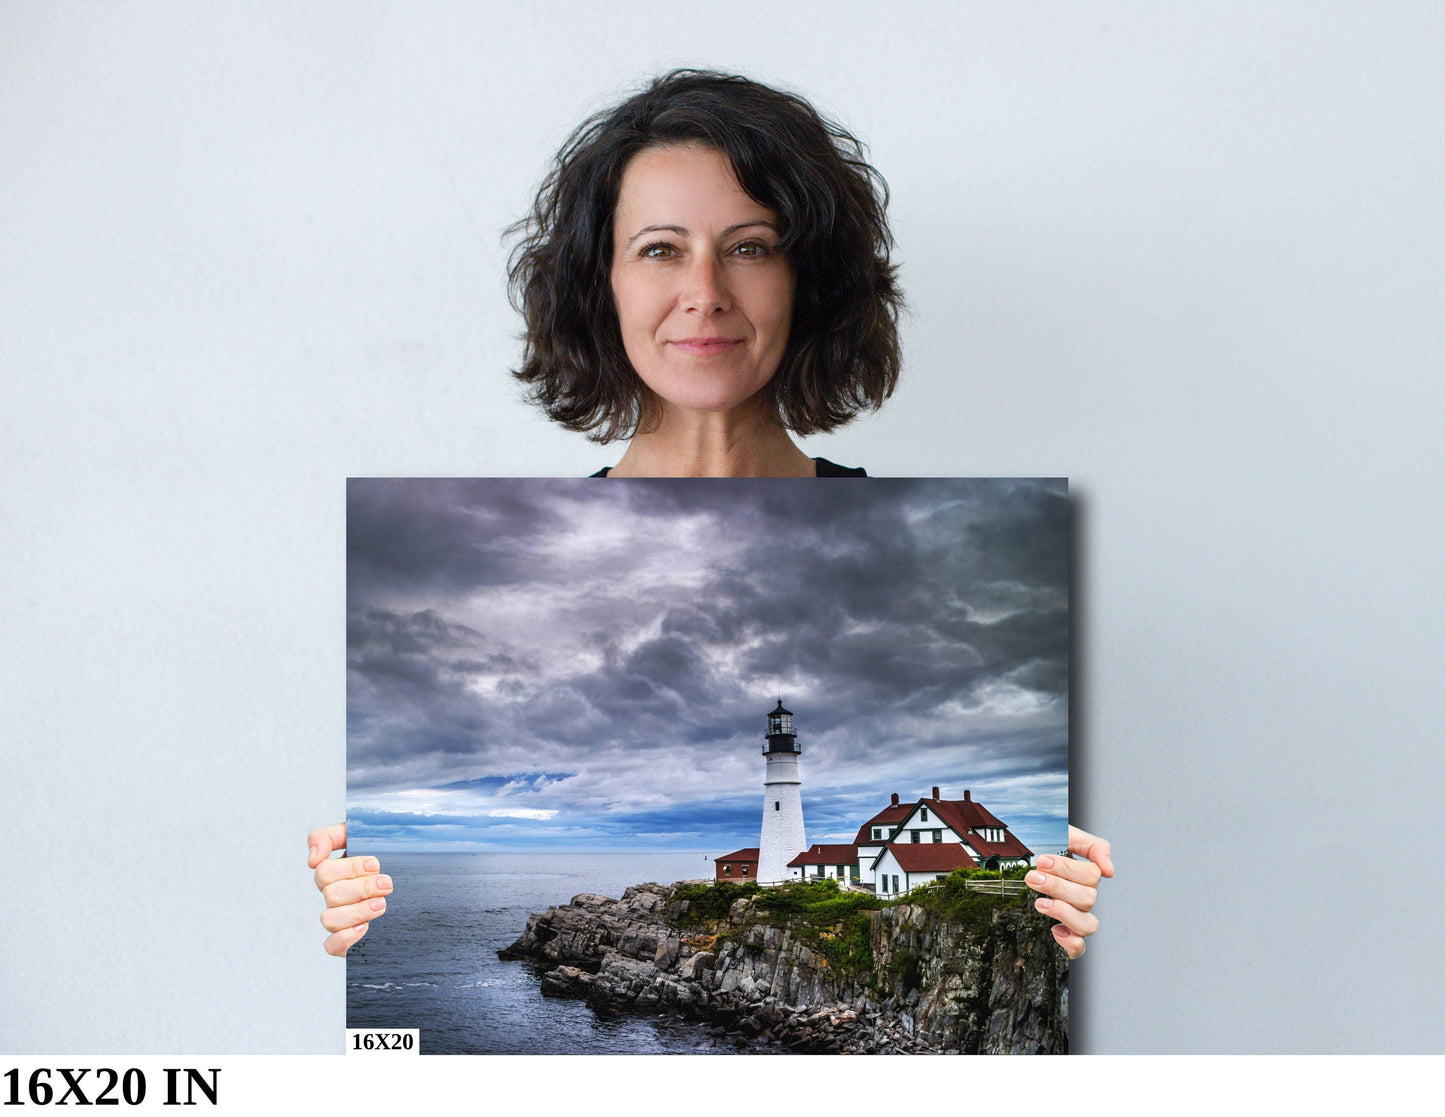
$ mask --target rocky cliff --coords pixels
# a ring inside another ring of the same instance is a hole
[[[676,1015],[710,1022],[738,1034],[774,1040],[800,1052],[1066,1053],[1067,1049],[1067,963],[1048,929],[1052,922],[1034,912],[1027,899],[969,898],[965,911],[942,914],[934,904],[902,903],[871,911],[844,911],[835,925],[788,910],[781,889],[742,895],[722,914],[700,917],[702,882],[633,885],[619,900],[588,894],[529,918],[522,936],[499,956],[540,964],[543,994],[583,998],[597,1010]],[[830,901],[825,911],[846,905]]]

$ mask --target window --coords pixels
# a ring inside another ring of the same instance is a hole
[[[746,864],[742,866],[742,875],[747,876],[748,874],[749,868]]]
[[[892,877],[892,891],[896,894],[899,890],[898,876],[895,873]]]
[[[723,869],[724,875],[731,875],[731,865],[725,865]]]
[[[921,821],[928,821],[928,808],[922,808],[921,813]]]
[[[872,837],[876,840],[881,840],[882,834],[882,829],[876,827],[872,829]]]
[[[775,801],[775,811],[780,811],[780,801]]]
[[[920,831],[915,829],[910,831],[910,838],[911,844],[919,844],[921,839],[920,836]]]
[[[935,829],[932,833],[934,843],[942,843],[942,829]]]

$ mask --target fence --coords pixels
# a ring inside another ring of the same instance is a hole
[[[997,879],[972,879],[965,882],[965,888],[972,890],[1002,896],[1015,896],[1026,890],[1028,886],[1021,880]]]

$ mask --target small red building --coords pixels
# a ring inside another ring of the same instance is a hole
[[[758,868],[760,851],[759,847],[747,847],[715,859],[715,880],[720,881],[728,881],[736,883],[742,883],[756,880]]]

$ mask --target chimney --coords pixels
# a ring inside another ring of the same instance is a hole
[[[895,792],[896,793],[892,793],[891,801],[891,805],[895,806],[899,805],[899,794]]]
[[[963,797],[966,802],[971,800],[970,791],[966,789],[964,793]]]
[[[932,798],[936,800],[940,799],[940,790],[938,786],[932,786]]]

